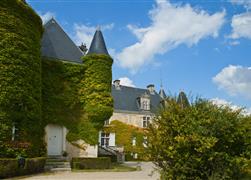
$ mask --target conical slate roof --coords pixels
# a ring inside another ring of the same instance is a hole
[[[165,92],[163,88],[161,88],[159,92],[160,97],[163,99],[165,99],[167,97]]]
[[[190,104],[186,95],[183,91],[181,91],[178,96],[177,103],[181,105],[182,107],[186,107],[190,106]]]
[[[74,43],[64,31],[56,21],[53,17],[44,26],[44,32],[41,43],[41,50],[42,56],[59,59],[77,63],[82,63],[81,56],[82,58],[83,54],[81,51]]]
[[[87,54],[89,55],[90,54],[102,54],[109,55],[109,54],[107,50],[103,36],[101,30],[98,28],[96,31],[92,40],[90,48]]]

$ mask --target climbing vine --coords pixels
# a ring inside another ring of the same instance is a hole
[[[103,131],[109,133],[115,133],[116,136],[115,140],[116,146],[123,146],[124,148],[124,152],[126,153],[126,157],[129,159],[132,159],[131,153],[137,153],[138,155],[138,159],[145,160],[147,160],[147,157],[145,153],[144,155],[145,149],[143,143],[148,143],[144,142],[144,138],[146,138],[147,132],[147,130],[130,125],[124,123],[118,120],[115,120],[111,122],[109,126],[104,127]],[[135,139],[136,144],[134,145],[133,146],[132,140]]]
[[[0,99],[0,146],[1,156],[6,157],[15,157],[19,155],[28,157],[41,156],[45,154],[44,133],[44,128],[48,123],[57,124],[65,126],[69,131],[66,138],[71,142],[81,139],[85,140],[88,144],[97,144],[98,138],[98,132],[103,126],[105,120],[109,119],[113,111],[113,101],[111,95],[111,83],[112,75],[111,68],[113,61],[109,56],[103,55],[88,55],[83,58],[83,64],[68,63],[61,60],[44,58],[40,58],[40,44],[43,31],[42,22],[39,16],[22,0],[1,0],[0,5]],[[18,129],[15,132],[15,143],[10,140],[13,138],[12,131],[13,126]]]
[[[83,57],[83,62],[85,69],[85,77],[84,79],[81,100],[85,108],[85,112],[87,113],[88,118],[94,125],[97,129],[101,129],[103,127],[104,121],[109,119],[113,112],[113,100],[111,95],[112,73],[112,69],[111,71],[113,61],[110,56],[104,55],[93,54],[89,55]]]
[[[77,140],[82,139],[91,144],[96,144],[98,139],[98,131],[94,128],[93,124],[88,121],[84,108],[84,106],[80,101],[81,95],[84,95],[83,86],[85,74],[85,68],[83,64],[70,63],[55,59],[43,58],[42,63],[42,100],[43,104],[42,109],[42,118],[44,122],[44,127],[48,124],[57,124],[65,126],[69,131],[67,135],[68,141],[72,142]]]
[[[11,128],[15,125],[16,128],[15,139],[21,142],[25,142],[30,145],[23,150],[25,155],[32,157],[33,156],[39,156],[44,153],[43,134],[43,129],[41,129],[41,70],[40,47],[40,40],[42,36],[43,29],[41,19],[24,1],[18,0],[1,0],[0,3],[0,80],[0,132],[0,149],[2,156],[16,156],[16,152],[20,152],[20,148],[11,148],[12,152],[8,153],[11,147],[10,142],[12,134]]]

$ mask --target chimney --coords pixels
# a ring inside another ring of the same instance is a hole
[[[155,88],[153,84],[151,84],[147,86],[147,88],[150,93],[151,94],[155,94]]]
[[[114,80],[115,89],[119,90],[120,88],[120,80]]]

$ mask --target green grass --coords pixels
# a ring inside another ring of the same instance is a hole
[[[80,170],[72,169],[72,172],[123,172],[138,171],[142,169],[140,169],[135,167],[131,167],[124,165],[116,163],[114,163],[113,162],[112,167],[111,169],[82,169]]]

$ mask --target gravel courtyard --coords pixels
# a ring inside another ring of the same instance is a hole
[[[153,169],[153,164],[150,162],[142,162],[141,165],[141,171],[125,172],[58,172],[54,174],[42,175],[37,175],[30,177],[22,178],[25,179],[35,179],[39,180],[48,179],[52,180],[59,179],[65,179],[70,180],[75,179],[94,180],[144,180],[157,180],[159,176],[158,176],[157,172],[154,172],[151,176]],[[134,162],[130,162],[126,164],[131,166],[135,166],[138,165]]]

